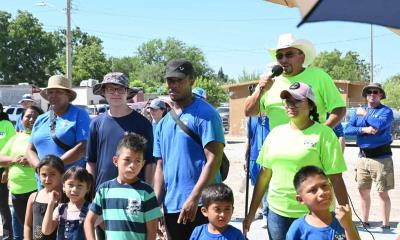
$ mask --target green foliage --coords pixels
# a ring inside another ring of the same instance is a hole
[[[195,81],[193,88],[197,87],[201,87],[202,88],[206,91],[207,97],[207,101],[214,106],[217,107],[223,102],[226,102],[228,98],[228,94],[227,90],[222,87],[222,84],[215,79],[211,79],[203,77],[198,77]]]
[[[137,50],[138,54],[133,57],[113,58],[113,70],[128,73],[131,86],[142,87],[146,93],[167,94],[164,77],[165,73],[165,67],[168,61],[175,58],[185,58],[190,61],[191,61],[195,70],[195,78],[201,77],[202,78],[214,79],[214,81],[223,82],[227,82],[228,76],[223,73],[221,68],[220,79],[207,64],[204,55],[201,50],[195,47],[188,46],[182,42],[172,38],[169,38],[164,41],[160,39],[151,40],[140,45]]]
[[[243,70],[242,73],[239,77],[238,75],[238,82],[245,82],[259,80],[260,73],[253,72],[251,73],[247,72],[244,68]]]
[[[386,81],[383,85],[386,95],[386,99],[382,101],[384,104],[389,106],[393,108],[394,109],[400,109],[400,74],[396,74],[398,75],[393,76]]]
[[[349,51],[343,56],[339,50],[335,49],[334,51],[330,52],[325,51],[320,53],[314,61],[312,65],[319,67],[325,70],[333,79],[338,80],[363,81],[368,82],[370,78],[369,69],[369,64],[366,63],[365,60],[361,59],[357,52]]]
[[[57,51],[57,47],[52,38],[52,34],[43,31],[41,22],[31,14],[25,11],[18,11],[17,16],[12,20],[10,14],[4,12],[0,12],[0,60],[0,80],[2,84],[16,84],[22,82],[32,83],[43,87],[47,82],[48,76],[48,72],[55,70],[50,63],[56,57]]]
[[[72,31],[72,38],[73,54],[72,61],[73,72],[72,81],[73,85],[79,85],[82,80],[86,80],[90,78],[95,79],[102,80],[104,75],[111,71],[111,59],[107,59],[103,51],[102,43],[101,39],[95,36],[92,36],[87,33],[81,31],[79,27]],[[55,65],[58,66],[58,70],[64,74],[66,73],[66,61],[65,46],[66,42],[65,35],[65,30],[61,30],[53,34],[58,47],[58,57],[55,61]]]
[[[94,79],[102,80],[104,75],[111,71],[111,62],[107,59],[105,55],[102,51],[102,47],[100,43],[94,42],[96,43],[85,45],[81,45],[76,47],[75,53],[73,59],[73,84],[78,85],[83,80],[91,78]]]

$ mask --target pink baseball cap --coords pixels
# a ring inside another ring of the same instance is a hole
[[[288,90],[285,90],[280,93],[281,100],[282,99],[286,99],[290,97],[291,96],[298,100],[303,100],[306,98],[310,99],[314,104],[316,104],[315,97],[311,87],[307,84],[299,82],[295,82],[290,86]]]

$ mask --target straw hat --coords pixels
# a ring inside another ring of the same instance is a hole
[[[282,49],[289,48],[291,47],[296,48],[300,50],[304,53],[305,58],[304,61],[303,66],[306,67],[311,64],[314,60],[316,56],[316,51],[314,46],[310,41],[303,39],[296,39],[293,34],[289,33],[285,33],[287,34],[281,34],[278,39],[277,47],[268,50],[271,55],[272,59],[276,59],[276,54],[277,50]]]
[[[43,89],[40,93],[40,94],[44,99],[48,100],[48,96],[47,91],[49,89],[62,89],[66,90],[70,93],[70,97],[69,101],[71,102],[75,99],[77,95],[76,92],[71,89],[71,84],[69,80],[63,76],[61,75],[54,75],[49,78],[47,88]]]

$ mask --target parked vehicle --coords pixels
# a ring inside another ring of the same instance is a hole
[[[20,105],[10,105],[5,107],[4,112],[8,114],[10,121],[13,122],[14,125],[17,120],[17,119],[22,112],[23,111],[23,107]]]
[[[217,108],[217,112],[218,112],[221,118],[223,125],[225,133],[229,131],[229,113],[230,109],[229,106],[222,106]]]

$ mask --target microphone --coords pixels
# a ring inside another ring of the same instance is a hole
[[[271,74],[272,79],[274,77],[280,76],[283,72],[283,70],[282,66],[278,65],[274,65],[276,66],[273,66],[272,71],[271,69],[272,75]]]
[[[283,73],[283,67],[279,65],[274,65],[271,70],[272,74],[271,73],[271,78],[273,78],[279,76]],[[261,86],[260,88],[261,92],[263,89]]]

